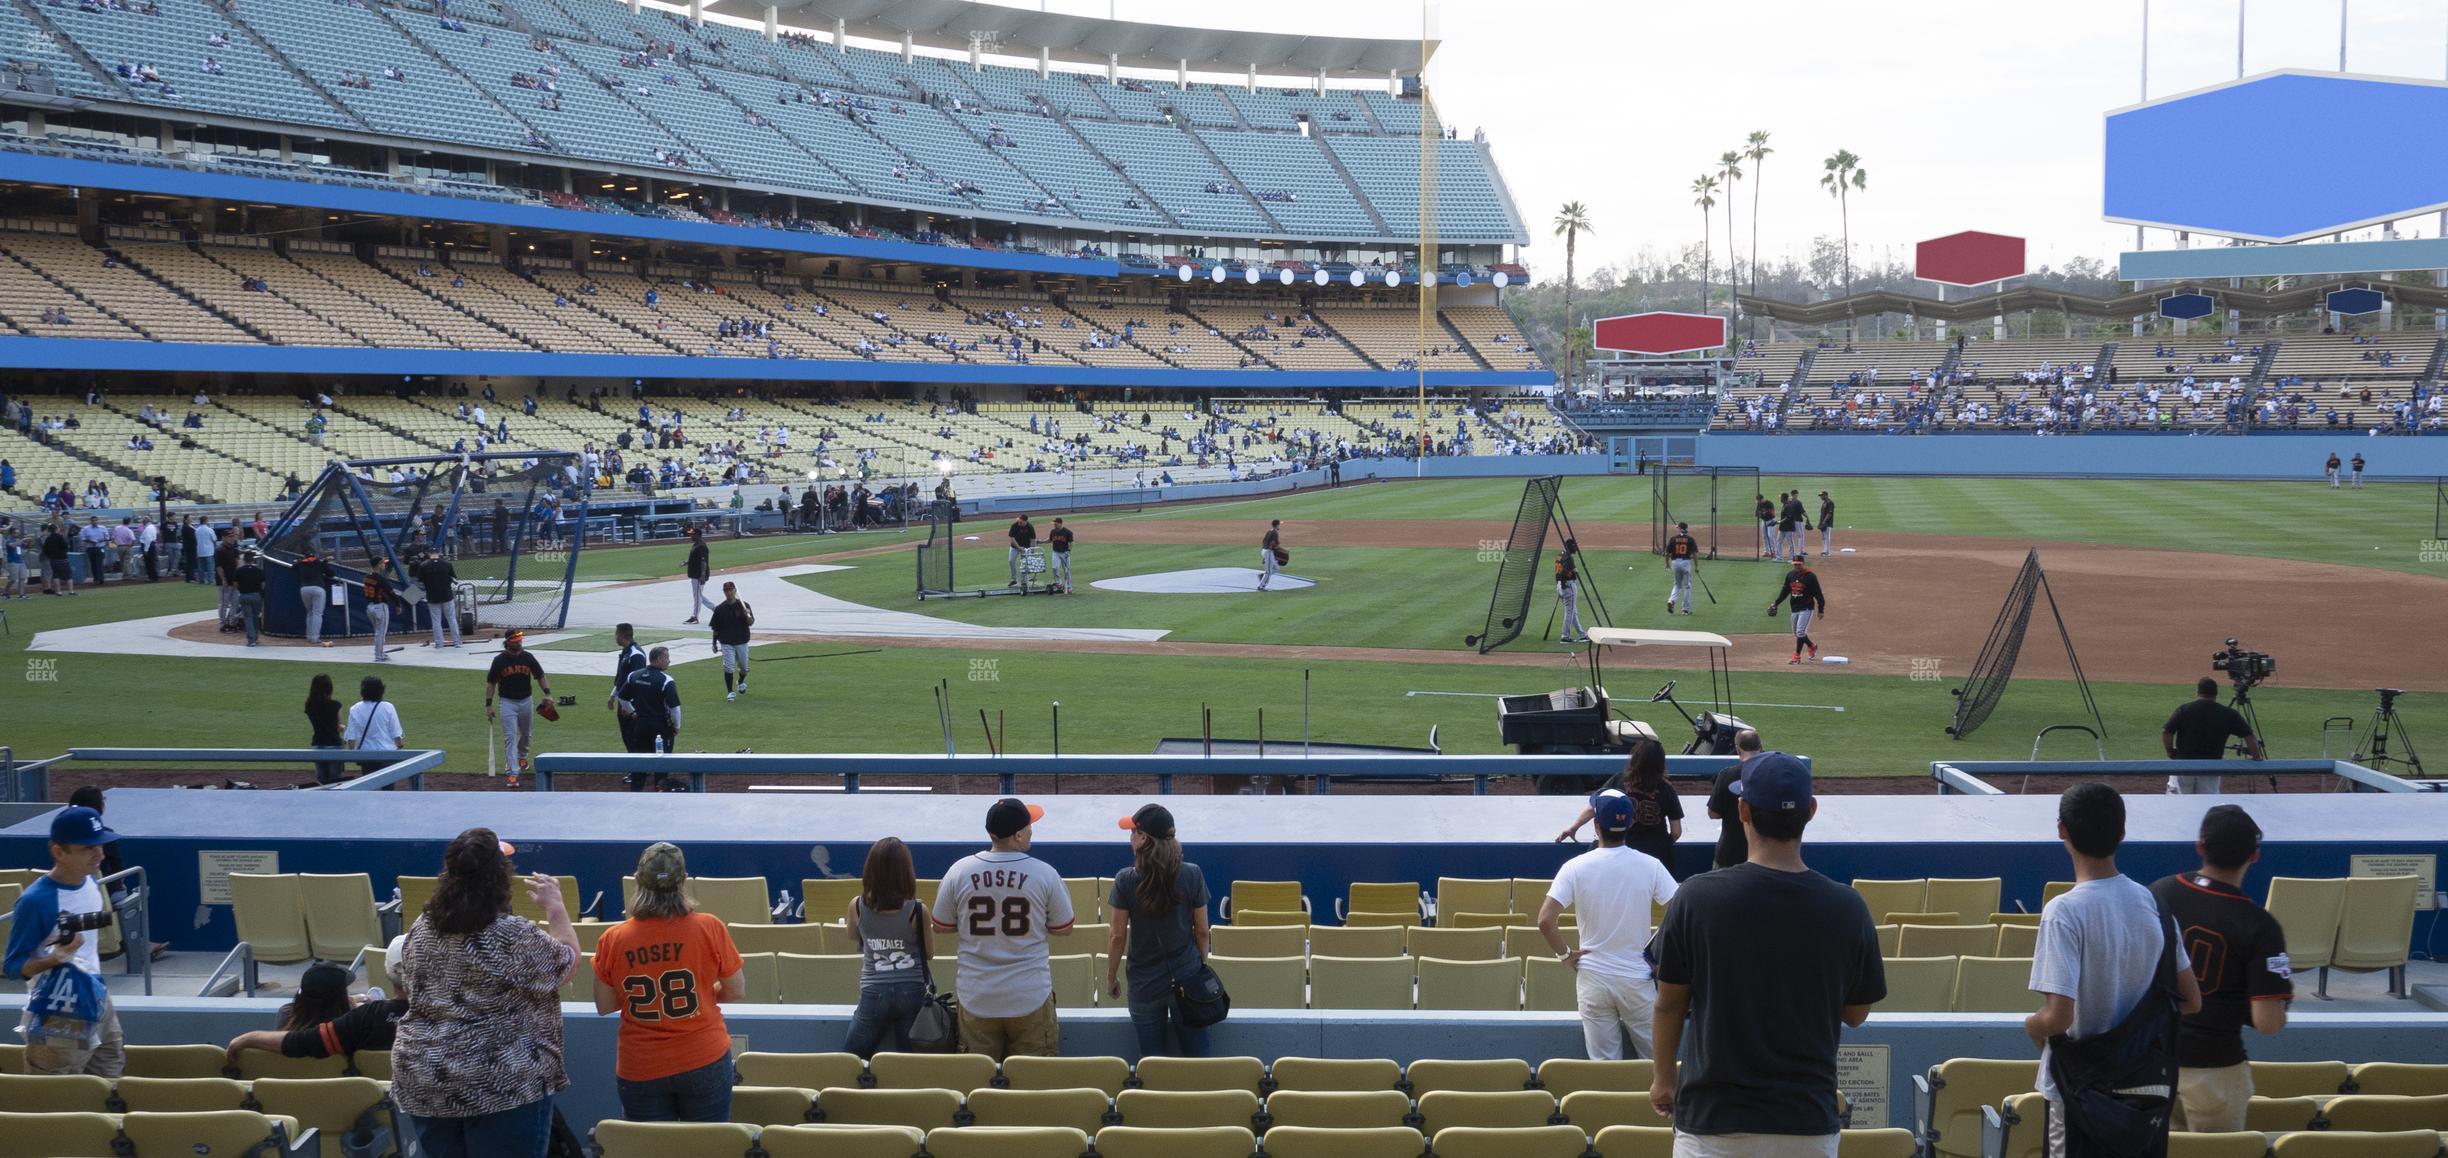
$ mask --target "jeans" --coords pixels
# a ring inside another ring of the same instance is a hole
[[[328,603],[329,589],[319,585],[299,591],[306,637],[309,647],[320,643]]]
[[[458,646],[460,641],[455,602],[446,601],[437,603],[429,602],[424,604],[431,619],[431,627],[434,647],[445,647],[445,630],[448,634],[448,646]]]
[[[880,1046],[888,1046],[891,1052],[908,1052],[910,1045],[910,1029],[919,1010],[927,1001],[926,990],[918,984],[878,988],[862,988],[848,1028],[844,1050],[865,1059],[878,1052]]]
[[[1141,1056],[1207,1057],[1210,1053],[1209,1032],[1207,1028],[1190,1028],[1179,1020],[1178,1004],[1169,991],[1156,1001],[1143,1004],[1136,1000],[1129,1001],[1128,1010],[1137,1038]],[[1177,1047],[1169,1053],[1166,1047],[1169,1030]]]
[[[386,604],[368,604],[366,612],[373,638],[373,647],[375,658],[379,660],[385,657],[390,613],[390,609]]]
[[[244,622],[246,639],[248,646],[257,645],[264,604],[264,596],[258,592],[238,594],[237,599],[238,610]]]
[[[431,1117],[401,1115],[416,1136],[424,1158],[544,1158],[552,1133],[554,1097],[548,1096],[531,1103],[500,1112],[470,1117]]]
[[[727,1055],[696,1069],[646,1081],[616,1080],[624,1119],[642,1122],[725,1122],[730,1116],[734,1070],[731,1058]]]
[[[316,781],[320,784],[336,783],[346,778],[344,762],[316,762]],[[312,748],[319,749],[341,750],[343,746],[339,744],[313,744]]]

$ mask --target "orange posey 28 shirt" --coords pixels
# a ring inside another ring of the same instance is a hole
[[[730,1040],[715,997],[716,982],[741,970],[743,961],[722,921],[709,914],[697,913],[682,917],[625,921],[605,931],[599,941],[593,962],[594,975],[621,996],[616,1075],[626,1081],[650,1081],[708,1066],[729,1052]]]

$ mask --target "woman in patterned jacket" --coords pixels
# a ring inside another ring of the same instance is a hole
[[[432,899],[415,921],[390,969],[409,1006],[394,1039],[392,1097],[412,1125],[427,1158],[542,1158],[552,1134],[554,1096],[566,1086],[559,988],[573,975],[580,955],[557,882],[547,875],[518,879],[510,860],[515,850],[486,828],[473,828],[452,840]],[[511,913],[512,888],[523,887],[546,916],[541,926]]]

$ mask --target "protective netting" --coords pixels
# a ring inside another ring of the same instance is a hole
[[[1687,523],[1704,560],[1761,558],[1761,529],[1753,513],[1760,494],[1760,471],[1755,467],[1693,467],[1651,463],[1646,468],[1652,482],[1651,552],[1662,556],[1678,522]]]
[[[955,524],[952,519],[956,509],[951,503],[939,501],[930,504],[928,512],[931,518],[929,536],[917,549],[917,590],[921,596],[953,593],[953,558],[955,551]]]
[[[1550,476],[1528,480],[1510,534],[1501,547],[1498,573],[1483,632],[1466,638],[1465,643],[1483,654],[1519,638],[1527,617],[1533,587],[1540,570],[1546,533],[1553,520],[1562,479]],[[1496,549],[1496,543],[1482,543],[1483,555]]]
[[[1991,714],[2010,681],[2044,577],[2036,550],[2029,552],[1963,687],[1958,689],[1953,722],[1946,731],[1959,740],[1978,728]]]
[[[531,455],[467,456],[354,462],[332,466],[282,520],[267,545],[266,556],[283,565],[313,552],[334,566],[342,582],[353,582],[370,569],[383,568],[405,588],[418,558],[431,550],[450,560],[459,580],[459,601],[479,625],[506,628],[557,628],[565,624],[586,510],[586,492],[572,453],[543,452]]]

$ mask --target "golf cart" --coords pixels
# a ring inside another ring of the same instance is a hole
[[[1588,630],[1590,683],[1547,693],[1500,697],[1499,703],[1500,739],[1522,754],[1620,754],[1628,751],[1634,737],[1661,738],[1648,723],[1632,718],[1615,706],[1603,683],[1603,654],[1614,648],[1694,647],[1708,649],[1712,690],[1711,708],[1694,716],[1672,697],[1677,683],[1671,680],[1649,698],[1674,706],[1692,728],[1692,738],[1682,749],[1683,754],[1731,755],[1734,735],[1748,725],[1730,713],[1731,679],[1727,656],[1731,641],[1713,632],[1595,627]],[[1565,777],[1544,777],[1541,788],[1567,794],[1576,788]]]

